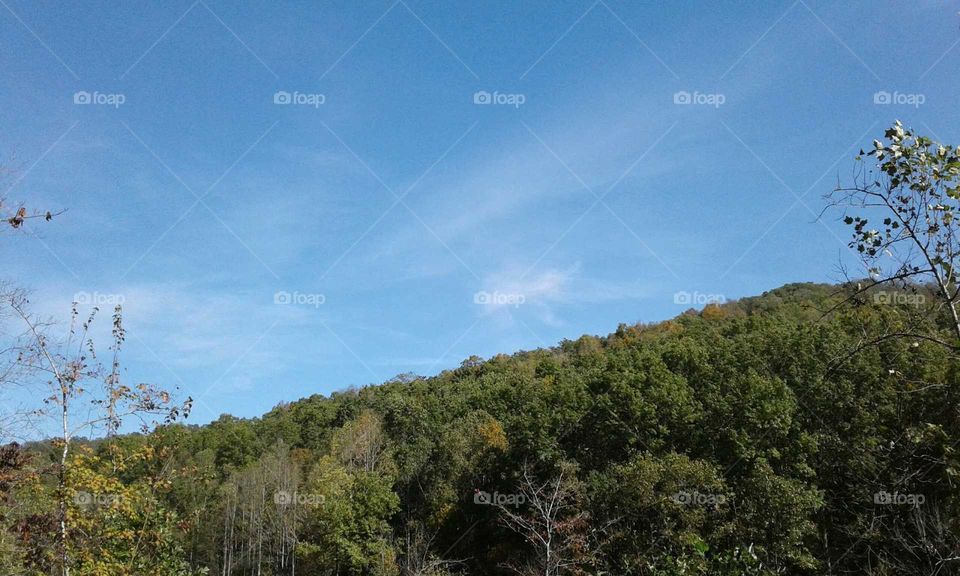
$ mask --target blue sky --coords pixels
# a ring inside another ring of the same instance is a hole
[[[545,346],[586,333],[607,334],[622,322],[661,321],[685,310],[676,293],[745,297],[793,281],[837,281],[839,263],[855,266],[834,213],[817,223],[823,194],[852,172],[854,155],[896,118],[946,142],[960,141],[960,5],[954,2],[620,2],[426,2],[418,1],[225,3],[219,0],[118,3],[1,0],[0,13],[0,156],[17,170],[2,183],[7,196],[36,207],[69,209],[51,224],[33,224],[28,235],[6,236],[0,246],[7,277],[32,290],[35,310],[65,319],[71,302],[123,302],[129,334],[124,359],[128,379],[176,386],[198,399],[192,421],[203,423],[224,412],[254,417],[281,401],[385,380],[399,373],[434,374],[467,358]]]

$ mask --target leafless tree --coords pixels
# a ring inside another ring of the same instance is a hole
[[[594,561],[595,551],[591,547],[590,515],[582,509],[582,487],[575,477],[575,468],[565,463],[551,479],[544,481],[538,480],[529,465],[525,464],[517,488],[517,493],[504,498],[492,497],[489,502],[499,510],[501,521],[505,526],[523,537],[533,550],[531,557],[525,562],[513,562],[507,567],[524,576],[555,576],[585,574],[584,570]]]
[[[429,533],[425,526],[421,522],[413,521],[408,524],[401,546],[401,553],[399,561],[402,576],[444,576],[450,574],[466,562],[461,559],[447,559],[437,554],[434,548],[438,532]]]
[[[300,481],[299,469],[285,444],[279,442],[256,462],[233,474],[222,491],[223,503],[222,546],[220,574],[224,576],[235,574],[259,574],[296,575],[296,550],[298,527],[307,512],[300,500],[304,495],[297,494]]]
[[[358,415],[357,419],[346,424],[336,435],[334,439],[334,449],[342,463],[349,469],[353,470],[358,469],[370,472],[377,471],[388,462],[388,438],[383,428],[382,418],[372,411],[367,410]]]
[[[0,397],[3,408],[0,414],[0,443],[6,443],[24,438],[33,421],[30,417],[36,408],[31,407],[15,406],[15,394],[27,385],[29,371],[25,355],[29,353],[28,344],[30,337],[29,331],[25,329],[10,305],[11,302],[24,300],[27,293],[8,282],[0,282]]]

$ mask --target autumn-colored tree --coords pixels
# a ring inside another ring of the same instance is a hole
[[[37,386],[38,394],[43,394],[45,407],[35,413],[54,419],[59,430],[55,443],[59,451],[56,498],[58,523],[59,572],[68,576],[74,563],[70,556],[70,488],[68,482],[71,444],[77,435],[102,433],[110,437],[118,432],[126,419],[133,417],[140,420],[143,431],[148,430],[151,423],[146,418],[154,417],[168,423],[189,413],[191,399],[180,405],[173,404],[170,393],[156,386],[144,383],[129,386],[121,382],[119,356],[125,337],[120,305],[114,311],[112,327],[112,358],[108,367],[100,363],[89,333],[98,311],[95,307],[82,322],[77,305],[73,306],[67,336],[60,338],[50,337],[52,323],[38,318],[29,312],[27,299],[16,293],[7,304],[27,327],[26,339],[18,343],[17,363],[30,375],[41,375],[43,382]]]
[[[157,451],[148,443],[128,452],[122,449],[104,450],[102,455],[83,447],[73,454],[67,468],[66,483],[70,560],[75,576],[185,576],[191,573],[183,551],[178,527],[180,518],[165,505],[163,496],[171,487],[170,479],[164,474],[142,476],[130,483],[119,479],[128,470],[135,467],[155,468],[154,464],[168,460],[169,454]]]

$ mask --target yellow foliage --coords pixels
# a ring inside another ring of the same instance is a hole
[[[105,450],[106,458],[99,456],[86,447],[77,447],[65,470],[68,526],[72,535],[69,541],[70,554],[76,564],[73,573],[79,576],[164,576],[158,571],[165,561],[158,558],[171,549],[168,539],[177,520],[173,513],[164,509],[157,497],[159,491],[169,488],[171,484],[167,479],[146,477],[135,483],[125,483],[118,477],[119,473],[138,463],[150,463],[159,454],[151,448],[143,446],[130,450],[113,446]]]
[[[455,509],[455,507],[452,503],[446,502],[441,504],[438,510],[432,515],[431,520],[432,525],[437,526],[441,526]]]
[[[706,320],[718,320],[726,317],[727,313],[720,305],[713,303],[706,305],[700,316]]]
[[[491,417],[479,425],[477,431],[480,438],[485,447],[503,451],[507,450],[508,444],[506,435],[501,425],[496,419]]]

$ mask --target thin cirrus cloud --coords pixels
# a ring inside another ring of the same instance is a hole
[[[649,112],[655,104],[643,99],[631,116],[620,120],[620,126],[600,136],[605,127],[597,125],[597,115],[588,111],[536,125],[480,126],[467,138],[474,147],[448,157],[404,199],[430,229],[430,233],[400,206],[358,246],[351,262],[353,273],[370,266],[383,278],[393,273],[392,264],[403,268],[397,277],[410,278],[410,268],[403,263],[413,255],[434,254],[435,260],[418,259],[416,266],[425,276],[463,272],[452,255],[439,248],[442,240],[479,275],[503,251],[529,259],[531,263],[613,184],[631,189],[679,169],[682,162],[668,152],[678,143],[662,137],[677,119],[674,110],[654,117]],[[482,142],[498,141],[494,151],[482,147]],[[652,107],[644,113],[644,102]]]
[[[535,273],[527,274],[520,268],[516,267],[488,275],[484,280],[482,289],[475,294],[474,299],[480,316],[498,315],[501,320],[513,321],[515,315],[523,315],[529,310],[540,321],[554,327],[563,325],[561,311],[566,307],[648,298],[657,293],[657,286],[648,280],[621,281],[584,276],[579,263],[565,270],[550,269]]]

